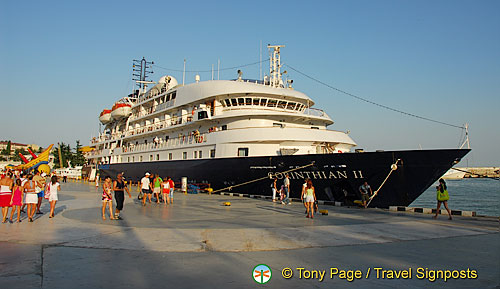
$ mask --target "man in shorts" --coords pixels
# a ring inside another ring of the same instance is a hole
[[[129,190],[124,181],[122,173],[117,174],[117,181],[116,179],[113,183],[113,190],[115,194],[116,205],[115,214],[115,218],[119,220],[123,219],[119,215],[121,210],[123,210],[124,198],[124,191],[127,191],[130,199],[132,197]]]
[[[141,180],[141,189],[143,194],[143,198],[142,203],[145,207],[146,197],[147,196],[149,200],[149,203],[151,203],[152,192],[152,188],[150,178],[150,173],[148,172],[146,172],[144,177]]]
[[[161,184],[163,181],[159,175],[157,173],[153,181],[153,192],[156,199],[156,201],[159,205],[160,201],[160,196],[159,198],[161,191]]]
[[[366,180],[359,188],[360,193],[361,191],[361,196],[363,204],[363,207],[366,208],[367,206],[367,202],[368,202],[370,197],[373,193],[371,188],[369,184],[368,184]]]
[[[35,176],[33,177],[33,181],[35,181],[38,200],[38,202],[36,208],[36,214],[43,214],[40,210],[41,205],[43,197],[44,197],[44,193],[46,182],[45,178],[45,174],[44,172],[42,176],[38,170],[35,171]]]

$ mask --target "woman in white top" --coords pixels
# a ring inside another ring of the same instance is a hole
[[[54,213],[55,205],[58,200],[58,191],[61,189],[60,184],[57,180],[57,175],[56,177],[55,175],[51,177],[51,180],[47,186],[46,190],[45,190],[48,194],[48,198],[50,205],[50,211],[49,218],[53,218],[54,217]]]
[[[28,181],[24,184],[23,189],[26,195],[25,196],[25,202],[27,205],[28,220],[29,222],[33,222],[33,217],[35,213],[36,209],[36,206],[38,202],[38,196],[35,189],[36,185],[34,181],[33,180],[33,175],[29,173],[28,177]]]

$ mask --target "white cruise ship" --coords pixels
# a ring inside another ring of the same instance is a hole
[[[352,152],[356,144],[346,132],[328,129],[334,122],[323,110],[314,108],[314,101],[305,94],[293,89],[291,80],[283,80],[280,50],[284,46],[276,45],[271,48],[269,76],[260,81],[243,79],[241,70],[236,80],[217,80],[201,81],[198,75],[194,83],[182,85],[172,76],[163,76],[155,83],[145,81],[145,60],[141,61],[141,89],[115,103],[112,108],[103,110],[99,118],[106,129],[90,142],[96,149],[87,157],[105,174],[115,177],[118,172],[124,172],[127,178],[136,181],[143,176],[145,172],[158,173],[163,177],[168,175],[177,180],[185,176],[193,183],[206,183],[216,190],[224,189],[257,195],[270,195],[269,179],[274,178],[282,179],[287,171],[292,181],[292,197],[298,197],[304,177],[313,179],[319,200],[349,202],[359,198],[359,185],[366,180],[373,186],[380,184],[390,170],[391,164],[399,162],[400,169],[384,185],[385,193],[373,200],[372,206],[385,207],[389,205],[409,204],[440,176],[470,150],[436,150],[377,152]]]

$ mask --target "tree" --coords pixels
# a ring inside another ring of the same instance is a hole
[[[11,141],[9,140],[5,149],[4,148],[1,152],[2,155],[10,155],[11,153]]]
[[[75,154],[73,155],[72,162],[73,166],[82,166],[84,165],[86,160],[81,150],[82,146],[79,140],[77,140],[76,143]]]
[[[68,167],[69,165],[69,161],[72,161],[72,154],[70,146],[65,144],[62,141],[59,146],[52,150],[52,154],[54,157],[54,168],[60,168],[59,151],[59,149],[61,149],[62,163],[63,167]]]

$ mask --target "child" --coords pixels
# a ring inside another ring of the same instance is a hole
[[[10,219],[10,222],[12,222],[15,209],[16,211],[17,209],[17,223],[21,222],[20,215],[21,207],[23,204],[22,199],[23,201],[23,191],[21,185],[21,180],[17,179],[14,186],[12,190],[13,192],[11,198],[10,204],[12,207]]]
[[[282,185],[279,191],[280,196],[280,200],[283,205],[284,203],[283,201],[285,197],[286,196],[285,193],[284,185]]]
[[[162,186],[162,192],[163,198],[165,205],[167,205],[167,201],[168,199],[168,204],[170,203],[169,196],[168,198],[170,191],[170,184],[168,180],[168,177],[167,177],[163,179]]]
[[[111,177],[107,176],[104,183],[103,184],[102,205],[102,219],[106,221],[105,212],[106,205],[108,205],[110,213],[110,219],[113,220],[115,219],[113,215],[112,206],[112,196],[111,192],[112,188]]]

